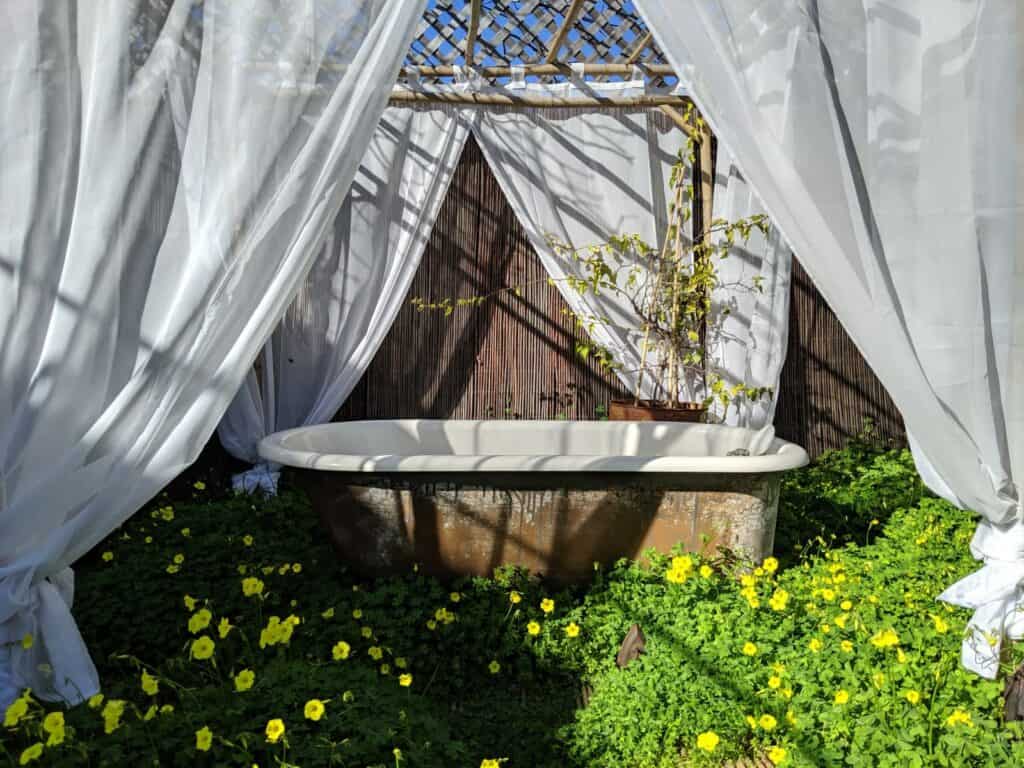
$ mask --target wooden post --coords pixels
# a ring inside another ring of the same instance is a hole
[[[684,116],[678,110],[671,106],[667,105],[662,105],[658,108],[665,114],[688,136],[695,136],[696,130],[691,124],[687,122]]]
[[[636,47],[627,59],[626,64],[631,65],[637,62],[644,51],[650,44],[653,38],[652,34],[649,30],[638,42]]]
[[[684,107],[689,102],[685,97],[674,95],[643,95],[632,97],[578,97],[566,98],[536,94],[521,94],[510,91],[505,93],[484,93],[418,90],[397,90],[392,93],[390,101],[394,103],[412,102],[515,106],[534,108],[594,107],[652,107],[667,106]]]
[[[694,234],[706,248],[710,248],[713,210],[714,180],[714,160],[712,150],[712,134],[705,121],[699,119],[700,127],[699,160],[700,177],[698,189],[701,231]],[[700,331],[703,356],[702,365],[703,384],[706,398],[709,366],[708,349],[707,317],[705,313]],[[710,258],[710,254],[705,252],[702,258]],[[710,300],[709,296],[702,299]]]
[[[464,54],[466,62],[466,66],[472,68],[475,63],[475,51],[481,15],[481,0],[472,0],[471,9],[471,17],[466,42],[466,48]]]
[[[545,62],[550,64],[556,61],[560,50],[570,29],[572,28],[585,0],[573,0],[572,4],[566,14],[561,26],[552,40],[545,58]]]

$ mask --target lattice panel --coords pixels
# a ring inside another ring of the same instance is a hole
[[[540,63],[546,55],[550,42],[560,28],[572,0],[483,0],[475,62],[480,66]],[[648,30],[630,0],[594,0],[585,4],[568,35],[558,58],[562,62],[617,63],[627,59]],[[431,0],[406,61],[407,66],[439,66],[465,63],[464,50],[471,10],[470,0]],[[666,63],[653,41],[639,58],[642,63]]]

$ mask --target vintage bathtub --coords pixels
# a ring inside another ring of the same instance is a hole
[[[579,580],[593,571],[593,563],[638,556],[648,546],[666,551],[678,542],[691,551],[723,547],[757,562],[772,551],[781,472],[807,464],[808,456],[801,447],[775,438],[771,427],[760,431],[706,424],[624,422],[401,420],[334,423],[285,431],[265,438],[259,447],[263,459],[299,469],[302,481],[342,560],[363,573],[388,573],[416,564],[431,573],[488,575],[500,564],[517,564],[560,581]]]

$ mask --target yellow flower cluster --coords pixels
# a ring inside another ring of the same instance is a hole
[[[43,729],[48,735],[46,746],[51,747],[59,745],[63,743],[65,739],[65,722],[63,712],[50,712],[44,719],[43,724]]]
[[[456,619],[456,615],[445,607],[437,608],[434,618],[436,622],[447,624],[451,623]]]
[[[698,735],[696,742],[696,746],[703,751],[710,753],[716,749],[720,741],[719,735],[712,731],[707,731]]]
[[[891,628],[877,632],[870,640],[871,644],[878,648],[883,649],[899,645],[899,638],[897,633]]]
[[[264,587],[264,582],[256,577],[248,577],[242,580],[242,587],[244,597],[262,596]]]
[[[208,627],[212,619],[212,614],[208,609],[203,608],[192,615],[188,624],[188,628],[191,634],[197,634]]]
[[[4,727],[11,728],[17,726],[20,721],[28,712],[30,704],[32,700],[30,690],[26,689],[19,698],[9,705],[5,712],[4,722],[3,723]]]
[[[290,641],[295,627],[300,624],[300,619],[294,615],[290,615],[282,621],[279,616],[271,616],[268,621],[268,625],[261,632],[259,641],[259,645],[261,649],[274,645],[281,644],[287,645]]]
[[[671,583],[682,584],[691,576],[694,566],[694,562],[691,556],[687,555],[673,557],[671,564],[664,578]]]
[[[122,700],[108,700],[104,706],[101,715],[104,721],[104,730],[106,734],[112,734],[120,725],[120,719],[124,711],[126,702]]]

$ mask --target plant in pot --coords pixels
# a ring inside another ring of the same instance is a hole
[[[556,254],[576,265],[575,274],[559,279],[547,278],[549,284],[561,283],[582,297],[615,296],[621,311],[614,322],[602,314],[567,310],[591,340],[576,343],[576,352],[585,359],[594,359],[600,366],[626,374],[635,382],[631,399],[612,401],[607,416],[612,420],[705,421],[713,402],[722,417],[731,405],[745,398],[755,400],[771,393],[769,388],[750,386],[743,382],[728,383],[716,370],[708,354],[709,339],[717,334],[728,308],[713,312],[712,292],[722,286],[718,266],[734,246],[745,244],[755,230],[767,233],[770,224],[764,214],[731,221],[716,219],[703,228],[701,238],[690,238],[688,231],[696,202],[691,177],[697,139],[689,137],[670,173],[667,220],[662,243],[653,246],[636,233],[615,234],[603,242],[576,248],[550,235],[547,241]],[[418,297],[411,300],[419,311],[441,311],[446,317],[458,309],[474,307],[505,291],[520,293],[522,286],[512,286],[484,295],[432,301]],[[598,325],[639,342],[639,365],[630,366],[607,347],[592,340]],[[761,281],[757,277],[747,284],[729,283],[730,291],[762,291]],[[583,301],[588,306],[600,305],[600,301]]]
[[[704,228],[701,238],[691,239],[687,233],[694,206],[694,188],[686,169],[693,163],[694,145],[692,138],[671,171],[667,226],[662,243],[654,247],[636,234],[614,235],[605,242],[577,248],[549,237],[549,245],[561,256],[576,263],[578,273],[564,280],[579,295],[614,296],[632,317],[612,323],[608,317],[572,312],[577,322],[590,336],[598,324],[639,339],[639,365],[631,370],[611,350],[592,341],[577,343],[577,353],[586,358],[592,357],[604,367],[633,374],[633,398],[612,401],[608,417],[613,420],[704,421],[713,402],[723,416],[730,406],[745,398],[754,400],[771,394],[770,388],[748,386],[745,382],[728,383],[716,370],[708,353],[709,340],[719,332],[728,307],[713,313],[712,292],[722,286],[718,266],[736,244],[745,244],[755,230],[766,234],[770,223],[763,214],[733,221],[717,219]],[[731,291],[762,291],[761,279],[755,278],[746,284],[735,282],[728,285]]]

